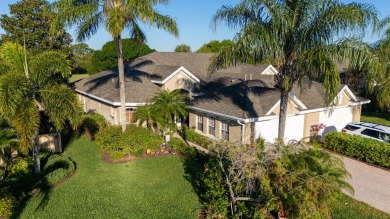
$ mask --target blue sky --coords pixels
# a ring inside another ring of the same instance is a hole
[[[236,30],[230,30],[223,26],[219,26],[215,33],[210,27],[210,22],[213,15],[223,5],[236,5],[240,0],[171,0],[169,5],[160,5],[155,8],[163,14],[168,15],[176,19],[179,30],[179,37],[176,38],[161,30],[147,26],[143,26],[143,29],[146,33],[148,40],[147,44],[158,51],[173,51],[176,46],[183,43],[190,45],[191,49],[194,51],[204,44],[212,40],[232,39]],[[102,29],[97,32],[97,34],[85,42],[93,49],[101,49],[102,45],[108,41],[112,40],[111,36]],[[377,8],[380,13],[380,18],[390,15],[390,1],[386,0],[355,0],[356,2],[373,4]],[[4,14],[8,13],[8,5],[18,2],[16,0],[0,0],[0,14]],[[369,33],[364,40],[368,42],[374,42],[380,37]],[[342,0],[347,3],[352,2],[352,0]],[[124,33],[124,38],[128,38],[128,34]],[[69,33],[73,34],[73,30],[70,28]],[[5,32],[0,28],[0,34]]]

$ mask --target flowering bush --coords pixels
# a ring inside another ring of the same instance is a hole
[[[311,126],[310,135],[310,141],[312,142],[318,140],[319,140],[320,134],[321,132],[322,134],[324,127],[325,129],[325,125],[322,123],[314,125]]]

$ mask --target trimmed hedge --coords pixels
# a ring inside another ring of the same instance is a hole
[[[96,141],[104,151],[110,154],[113,158],[120,159],[125,155],[129,153],[137,157],[141,156],[145,149],[159,149],[164,140],[160,137],[149,130],[145,128],[132,125],[128,125],[126,131],[122,133],[121,126],[108,126],[101,129],[96,136]]]
[[[207,149],[209,149],[212,143],[212,140],[198,133],[194,130],[186,128],[185,128],[182,134],[183,139],[184,139],[197,144]]]
[[[336,132],[326,133],[324,143],[324,147],[328,148],[342,154],[353,157],[359,160],[379,165],[385,167],[390,168],[390,144],[372,139],[366,138],[359,136]]]
[[[44,167],[43,172],[44,177],[45,181],[43,183],[47,185],[48,186],[52,186],[59,182],[70,175],[71,173],[75,171],[75,165],[73,161],[68,157],[62,156],[56,154],[52,154],[48,159],[47,162]]]

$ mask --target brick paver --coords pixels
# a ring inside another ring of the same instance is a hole
[[[353,186],[355,192],[354,195],[347,194],[358,200],[366,203],[376,208],[385,212],[390,213],[390,171],[368,165],[362,162],[345,157],[342,158],[342,159],[348,172],[352,175],[351,179],[346,180]]]

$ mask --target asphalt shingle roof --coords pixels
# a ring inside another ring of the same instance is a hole
[[[269,65],[240,65],[217,71],[211,75],[208,74],[209,59],[214,55],[210,53],[183,53],[161,52],[155,52],[125,63],[125,72],[126,102],[133,103],[144,103],[151,99],[157,92],[161,91],[160,86],[150,81],[153,80],[162,81],[176,70],[182,66],[188,70],[202,81],[194,91],[205,95],[196,97],[191,101],[190,106],[240,118],[250,118],[264,116],[278,101],[280,97],[280,92],[275,86],[274,75],[260,75]],[[114,68],[90,76],[80,81],[75,84],[76,89],[113,102],[119,102],[118,69]],[[298,86],[294,86],[291,92],[295,94],[308,109],[323,108],[326,98],[325,90],[322,84],[313,81],[310,86],[303,86],[302,90]]]

